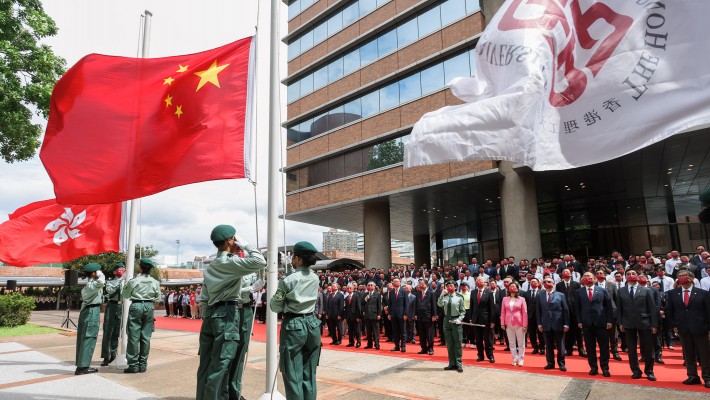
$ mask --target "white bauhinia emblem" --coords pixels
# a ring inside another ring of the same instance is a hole
[[[86,210],[85,210],[78,214],[74,215],[70,208],[65,208],[65,212],[57,219],[49,223],[44,230],[54,232],[53,242],[58,246],[69,239],[74,239],[82,235],[77,227],[82,223],[83,223],[86,217]]]

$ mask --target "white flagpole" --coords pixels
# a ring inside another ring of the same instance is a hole
[[[270,11],[269,52],[269,146],[268,185],[267,240],[267,302],[266,306],[267,318],[265,392],[259,399],[286,399],[277,391],[276,378],[278,364],[277,357],[278,344],[277,339],[277,314],[269,309],[269,304],[278,284],[277,275],[278,250],[277,239],[278,205],[281,175],[279,169],[281,161],[281,153],[279,148],[281,131],[280,120],[280,102],[279,63],[279,23],[278,12],[280,0],[271,0]]]
[[[128,280],[132,278],[134,274],[136,235],[140,198],[135,200],[127,201],[130,212],[128,235],[128,242],[126,250],[126,266],[125,279]],[[126,349],[127,351],[127,322],[130,304],[130,300],[123,300],[122,307],[121,332],[121,343],[115,363],[116,367],[120,369],[127,369]],[[146,9],[144,18],[141,51],[141,58],[146,58],[149,52],[150,30],[152,13]]]

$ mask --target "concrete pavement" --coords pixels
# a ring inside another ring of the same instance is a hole
[[[628,400],[657,398],[682,400],[707,399],[708,393],[687,392],[577,379],[566,377],[465,366],[463,375],[442,370],[444,363],[414,360],[380,355],[324,350],[318,372],[319,399],[449,399],[462,397],[508,399],[593,399],[621,398]],[[156,330],[153,337],[147,374],[124,374],[112,367],[100,367],[100,349],[98,345],[94,357],[94,366],[101,370],[98,374],[78,377],[70,374],[74,371],[75,337],[72,332],[0,339],[0,365],[2,369],[0,384],[0,399],[86,399],[91,398],[114,399],[193,399],[196,381],[198,334],[180,331]],[[263,392],[266,384],[265,369],[266,343],[252,342],[248,364],[244,377],[244,396],[248,399],[258,398]],[[33,313],[31,322],[47,326],[59,327],[65,316],[60,312],[45,311]],[[283,388],[280,373],[278,387]]]

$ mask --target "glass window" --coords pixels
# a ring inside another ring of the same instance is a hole
[[[323,133],[329,129],[328,124],[328,113],[324,113],[318,115],[313,118],[313,122],[311,126],[310,133],[311,137],[319,135]]]
[[[366,95],[361,98],[362,110],[362,116],[365,117],[378,113],[380,111],[379,100],[379,91],[374,91]]]
[[[300,89],[300,97],[305,96],[309,94],[313,91],[313,74],[309,74],[300,79],[300,84],[301,88]]]
[[[479,0],[466,0],[466,10],[467,14],[471,14],[479,11],[480,7]]]
[[[287,172],[287,192],[291,192],[299,189],[298,182],[298,176],[297,171]]]
[[[291,60],[298,56],[300,53],[300,42],[297,40],[295,40],[288,44],[288,56],[289,60]]]
[[[314,44],[313,39],[313,30],[309,30],[301,36],[299,40],[300,40],[302,52],[304,52],[308,49],[312,48]]]
[[[317,0],[301,0],[301,2],[300,0],[301,6],[300,8],[302,12],[312,5]]]
[[[453,78],[458,77],[470,77],[470,64],[469,58],[467,53],[464,53],[444,61],[444,73],[445,83],[449,84]]]
[[[350,121],[355,120],[361,118],[362,114],[361,105],[361,98],[357,98],[347,103],[343,106],[343,112],[348,115],[345,116],[346,120]]]
[[[358,19],[360,14],[359,13],[359,6],[357,1],[351,4],[343,10],[342,15],[342,22],[343,26],[347,26]]]
[[[288,5],[288,19],[290,20],[300,13],[301,9],[300,8],[300,4],[299,0],[295,0]]]
[[[308,119],[300,124],[298,129],[301,133],[301,137],[300,141],[305,140],[311,137],[311,128],[313,123],[313,119]]]
[[[441,28],[441,24],[440,7],[435,7],[427,11],[417,17],[417,21],[419,30],[419,36],[424,37],[433,32]]]
[[[313,73],[313,90],[320,89],[328,84],[328,67],[324,66]]]
[[[418,72],[399,81],[399,87],[400,103],[404,103],[411,100],[421,97],[421,92],[420,75]]]
[[[287,128],[287,145],[291,145],[296,143],[300,141],[300,135],[299,126],[301,125],[296,125],[291,127]]]
[[[344,177],[344,157],[342,156],[332,157],[329,161],[328,159],[329,180],[339,179]]]
[[[377,5],[378,7],[383,5],[387,3],[390,0],[377,0]]]
[[[311,185],[317,185],[328,181],[328,160],[323,160],[325,161],[318,162],[309,167],[311,171]]]
[[[466,0],[447,0],[440,5],[441,11],[441,21],[443,27],[459,19],[463,18],[466,14]]]
[[[328,18],[327,23],[328,35],[331,36],[338,32],[342,29],[343,25],[342,20],[342,13],[340,12],[333,15]]]
[[[339,79],[343,76],[343,58],[337,58],[328,65],[328,81],[333,82]]]
[[[399,86],[397,82],[396,82],[384,87],[379,90],[380,96],[380,110],[383,111],[399,104]]]
[[[349,52],[343,57],[344,63],[343,73],[346,75],[360,68],[360,52],[357,50]]]
[[[328,113],[328,126],[327,130],[334,129],[344,124],[344,117],[343,113],[345,108],[341,105],[341,106],[331,109]]]
[[[358,150],[351,152],[344,154],[344,176],[349,176],[357,174],[363,172],[362,150]]]
[[[363,66],[371,62],[376,60],[378,57],[378,51],[377,40],[373,40],[361,46],[359,50],[361,63]]]
[[[445,84],[444,77],[444,69],[442,63],[438,63],[421,71],[421,80],[422,94],[425,95],[439,90],[443,88]]]
[[[300,81],[296,81],[288,85],[287,90],[287,102],[290,102],[289,103],[294,101],[300,97]]]
[[[397,38],[396,31],[392,30],[379,37],[377,40],[377,44],[379,57],[383,57],[383,56],[388,54],[397,49]]]
[[[414,41],[418,39],[418,30],[416,18],[414,18],[397,27],[397,42],[399,47],[401,48]]]
[[[314,35],[314,44],[318,44],[324,40],[328,37],[328,27],[326,22],[323,22],[317,26],[313,29]]]
[[[360,16],[366,15],[376,9],[378,5],[376,0],[359,0],[359,10]]]

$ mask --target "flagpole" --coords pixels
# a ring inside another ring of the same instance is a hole
[[[130,213],[128,232],[128,242],[126,250],[126,270],[125,275],[127,280],[132,278],[134,274],[136,235],[138,215],[138,208],[140,203],[140,199],[135,199],[127,202]],[[126,349],[127,351],[127,322],[130,304],[130,300],[123,300],[122,307],[121,330],[121,345],[115,362],[116,367],[120,369],[127,369]],[[144,15],[141,51],[141,58],[146,58],[149,52],[150,30],[152,13],[146,9]]]
[[[270,310],[269,304],[278,284],[277,275],[278,250],[277,243],[278,204],[281,177],[279,169],[281,158],[281,153],[279,148],[281,131],[280,120],[280,102],[279,63],[279,40],[278,36],[279,28],[279,0],[271,0],[270,12],[269,47],[269,144],[268,187],[267,236],[267,302],[266,306],[267,316],[265,393],[259,398],[263,400],[270,399],[286,399],[277,389],[277,352],[278,348],[277,337],[277,314]]]

